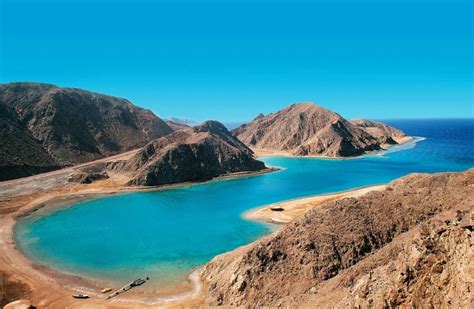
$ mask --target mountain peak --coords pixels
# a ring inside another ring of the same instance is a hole
[[[225,126],[221,123],[217,121],[213,120],[208,120],[201,124],[194,126],[193,129],[196,132],[208,132],[216,134],[222,134],[222,133],[226,134],[230,134]]]
[[[378,150],[382,149],[381,140],[391,142],[395,140],[388,138],[383,139],[375,137],[361,126],[351,123],[338,114],[313,103],[306,102],[291,105],[281,110],[254,120],[233,130],[234,134],[247,145],[255,150],[283,151],[293,155],[303,156],[308,155],[335,157],[340,157],[360,155],[368,151]],[[377,134],[388,135],[395,131],[383,128],[378,125]]]

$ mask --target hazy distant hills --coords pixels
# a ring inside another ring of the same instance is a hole
[[[73,88],[61,88],[54,85],[38,83],[11,83],[0,85],[0,137],[1,141],[0,180],[16,178],[55,169],[67,165],[85,162],[139,147],[152,140],[173,132],[167,124],[150,111],[137,107],[127,100]]]
[[[336,113],[311,103],[292,104],[291,106],[265,116],[261,114],[249,123],[240,126],[232,131],[239,139],[254,150],[284,151],[291,155],[302,156],[313,155],[331,157],[344,157],[360,155],[370,151],[379,150],[388,145],[397,144],[397,138],[404,137],[404,133],[381,123],[362,120],[351,122],[345,119]]]
[[[178,117],[171,117],[164,120],[167,122],[171,122],[180,125],[184,125],[192,127],[193,126],[198,124],[198,122],[190,119]]]
[[[191,127],[186,127],[151,142],[130,159],[117,169],[121,172],[128,173],[130,178],[129,185],[159,185],[191,181],[204,181],[222,175],[239,172],[259,171],[266,168],[263,163],[254,159],[252,151],[235,137],[220,123],[216,121],[208,121],[202,124]]]

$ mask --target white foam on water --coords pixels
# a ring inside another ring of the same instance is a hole
[[[417,143],[426,140],[426,138],[422,137],[418,137],[414,136],[412,141],[407,142],[401,145],[397,145],[393,146],[386,150],[381,151],[375,154],[370,155],[368,156],[374,157],[387,158],[386,155],[389,154],[415,148]]]

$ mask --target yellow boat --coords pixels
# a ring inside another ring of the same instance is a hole
[[[100,291],[103,293],[106,293],[111,291],[112,289],[108,287],[104,288]]]

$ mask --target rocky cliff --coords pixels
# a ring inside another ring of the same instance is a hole
[[[204,181],[222,175],[239,172],[254,171],[265,169],[264,163],[254,159],[252,151],[232,135],[221,123],[214,121],[209,121],[193,127],[185,127],[148,144],[132,158],[127,161],[119,168],[121,172],[128,174],[130,178],[129,185],[144,185],[148,186],[168,184],[191,181]]]
[[[466,308],[472,303],[472,285],[474,281],[472,239],[472,210],[474,206],[474,169],[462,173],[426,174],[413,174],[390,183],[385,191],[375,191],[358,198],[350,198],[313,208],[302,217],[283,227],[279,231],[252,244],[215,258],[204,270],[203,277],[207,282],[206,301],[209,305],[250,306],[303,306],[352,308],[359,306],[365,307],[430,306]]]
[[[369,130],[369,122],[351,123],[336,113],[311,103],[303,103],[301,104],[294,104],[284,109],[266,116],[260,115],[252,121],[233,130],[237,138],[253,149],[258,150],[269,150],[284,151],[297,156],[314,155],[332,157],[344,157],[361,155],[369,151],[381,150],[384,145],[397,143],[392,134],[400,134],[404,136],[403,132],[380,123],[373,123]]]
[[[0,161],[0,180],[22,177],[62,167],[67,165],[89,161],[139,147],[154,139],[172,132],[171,128],[151,112],[135,106],[127,100],[72,88],[61,88],[53,85],[37,83],[11,83],[9,84],[0,84],[0,124],[1,154]]]

